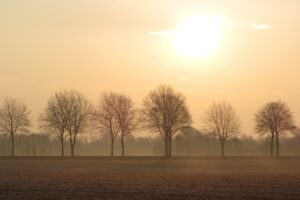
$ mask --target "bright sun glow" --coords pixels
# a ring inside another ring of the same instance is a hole
[[[201,58],[209,56],[217,47],[220,40],[223,22],[222,18],[217,16],[203,15],[197,15],[188,19],[178,26],[174,33],[173,43],[177,51],[183,55],[187,57],[196,58]]]

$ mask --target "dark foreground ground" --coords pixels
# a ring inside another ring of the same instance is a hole
[[[127,159],[89,158],[64,159],[54,158],[18,158],[14,159],[0,158],[0,200],[11,199],[80,199],[226,199],[230,200],[255,199],[285,200],[292,199],[300,199],[300,159],[294,158],[276,160],[257,158],[239,159],[230,158],[225,160],[217,159],[174,159],[166,160],[158,158],[131,158]]]

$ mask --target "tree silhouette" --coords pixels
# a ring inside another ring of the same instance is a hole
[[[66,134],[67,122],[67,111],[68,103],[67,99],[68,93],[64,91],[63,92],[59,92],[54,94],[50,99],[47,104],[47,106],[43,114],[41,114],[39,120],[41,124],[40,126],[42,130],[46,131],[48,133],[52,134],[57,138],[59,139],[61,147],[61,156],[64,156],[64,142],[68,135]]]
[[[216,135],[219,140],[220,145],[221,149],[221,156],[224,157],[225,155],[225,146],[227,139],[236,134],[239,132],[239,128],[240,124],[239,118],[236,112],[230,104],[224,101],[217,103],[215,102],[210,106],[208,110],[205,114],[204,120],[209,129],[212,133]]]
[[[71,156],[74,156],[74,150],[76,142],[77,135],[83,132],[88,125],[88,120],[91,114],[92,110],[92,104],[80,93],[75,90],[70,90],[72,91],[66,91],[61,94],[65,94],[66,104],[66,123],[67,121],[66,130],[68,131],[69,139],[71,150]]]
[[[18,132],[28,132],[28,128],[30,125],[30,121],[29,116],[30,112],[25,104],[22,103],[15,99],[10,98],[6,98],[2,104],[0,108],[0,132],[5,134],[9,134],[10,135],[11,143],[11,156],[15,156],[15,134]]]
[[[136,129],[141,119],[139,112],[134,108],[134,105],[132,99],[124,95],[120,94],[115,94],[116,96],[116,100],[114,105],[113,105],[115,113],[115,117],[117,121],[119,129],[122,151],[122,156],[125,156],[125,152],[124,137],[128,135],[135,129]]]
[[[119,124],[115,114],[115,107],[117,100],[117,95],[114,93],[103,93],[100,97],[95,109],[93,112],[92,116],[92,120],[94,125],[101,135],[102,133],[106,134],[109,134],[111,141],[111,156],[114,156],[114,142],[118,134],[119,129]]]
[[[165,144],[165,156],[170,158],[172,150],[172,140],[173,136],[177,134],[182,128],[187,126],[191,124],[191,117],[188,109],[186,105],[184,96],[180,93],[174,91],[172,87],[165,85],[160,85],[154,90],[149,92],[148,96],[144,99],[143,106],[143,110],[144,120],[146,127],[155,132],[159,134]]]
[[[63,155],[63,144],[66,137],[70,138],[69,139],[71,156],[74,156],[74,150],[75,148],[77,135],[81,133],[85,130],[88,125],[88,120],[92,110],[92,104],[80,93],[75,90],[68,91],[62,91],[55,94],[49,101],[44,114],[42,115],[40,119],[42,122],[42,127],[55,134],[60,140],[62,146],[61,155]],[[64,134],[66,130],[67,135]]]
[[[279,157],[280,153],[279,135],[283,134],[288,131],[292,131],[296,129],[296,127],[294,121],[293,116],[287,104],[281,101],[276,101],[274,102],[269,102],[264,105],[255,115],[255,124],[256,122],[255,128],[258,133],[265,134],[270,134],[270,156],[273,157],[273,153],[274,139],[275,137],[276,147],[276,156]]]

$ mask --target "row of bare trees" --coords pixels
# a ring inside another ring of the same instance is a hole
[[[255,115],[255,128],[256,132],[261,134],[270,138],[270,156],[273,157],[274,155],[274,139],[276,144],[276,156],[279,157],[280,155],[280,137],[288,132],[293,133],[298,129],[295,124],[293,115],[286,103],[281,101],[267,102]],[[224,150],[226,141],[231,137],[239,133],[240,131],[240,120],[236,112],[232,106],[224,101],[217,103],[214,102],[206,113],[205,117],[205,121],[211,133],[216,135],[219,140],[221,152],[221,156],[223,157],[226,155]]]
[[[256,124],[255,128],[258,133],[261,133],[270,137],[270,156],[273,157],[274,155],[273,150],[274,152],[274,140],[275,138],[276,148],[276,156],[279,157],[280,153],[280,142],[279,138],[284,134],[288,132],[292,133],[297,130],[295,124],[294,119],[292,113],[286,103],[285,103],[281,101],[277,101],[275,102],[270,102],[264,105],[255,115],[255,120]]]
[[[111,156],[114,156],[114,145],[115,141],[119,136],[122,149],[122,156],[125,156],[125,137],[137,130],[146,129],[160,137],[164,143],[165,153],[165,157],[170,157],[172,153],[172,140],[174,136],[191,126],[192,120],[184,96],[180,92],[176,92],[172,87],[166,85],[162,85],[151,91],[145,98],[141,109],[137,109],[131,98],[125,95],[117,93],[102,93],[96,105],[95,106],[90,102],[80,93],[74,90],[68,91],[60,91],[51,96],[44,111],[39,117],[40,127],[44,132],[51,134],[57,138],[60,142],[61,156],[64,156],[64,147],[65,141],[69,141],[71,156],[73,156],[78,135],[89,132],[96,132],[100,134],[108,134],[111,141]],[[274,145],[276,145],[276,156],[280,156],[280,137],[287,132],[293,133],[296,129],[292,113],[285,102],[279,101],[266,103],[255,115],[255,128],[256,132],[269,136],[270,140],[270,156],[274,156]],[[225,145],[229,138],[236,137],[240,132],[240,118],[232,105],[225,101],[214,102],[205,113],[203,121],[210,134],[218,139],[220,145],[221,157],[225,157]],[[6,98],[2,103],[0,110],[0,132],[9,135],[11,139],[11,155],[14,156],[14,135],[19,132],[26,133],[30,125],[30,112],[24,104],[14,99]]]
[[[44,131],[51,133],[59,139],[61,144],[61,155],[64,156],[64,144],[65,138],[69,140],[71,151],[71,156],[74,156],[74,150],[76,143],[77,135],[85,131],[85,130],[88,125],[89,119],[92,109],[92,104],[81,94],[74,90],[69,91],[62,91],[57,93],[51,97],[44,112],[40,117],[41,127]]]
[[[141,116],[139,111],[134,107],[134,104],[131,98],[121,94],[113,93],[103,93],[100,98],[96,107],[92,113],[91,120],[97,130],[101,133],[109,134],[111,139],[111,156],[114,156],[114,142],[118,135],[120,136],[122,151],[122,156],[125,156],[125,147],[124,138],[137,128],[141,120]]]

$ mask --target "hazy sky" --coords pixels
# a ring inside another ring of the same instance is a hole
[[[48,98],[55,92],[61,89],[77,89],[95,102],[101,92],[110,90],[127,94],[133,97],[138,106],[147,92],[160,84],[169,84],[186,95],[188,104],[193,117],[194,125],[198,128],[202,127],[201,117],[211,101],[226,100],[231,102],[241,116],[243,133],[253,134],[253,113],[267,101],[282,99],[288,103],[300,124],[300,62],[300,0],[294,0],[205,0],[105,0],[0,0],[0,98],[8,96],[17,98],[28,104],[32,111],[32,118],[36,118],[45,106]],[[152,35],[148,33],[175,29],[182,21],[190,16],[203,13],[221,16],[232,21],[233,25],[223,30],[219,46],[207,59],[189,59],[176,52],[170,41],[170,37]],[[266,24],[270,29],[255,29],[251,24]]]

